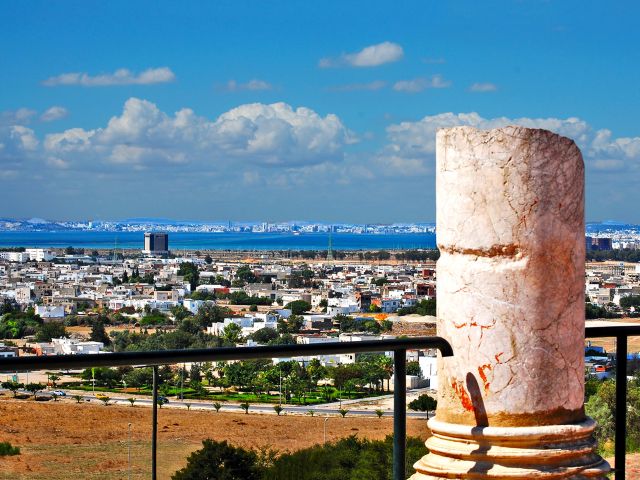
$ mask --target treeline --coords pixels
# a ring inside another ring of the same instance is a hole
[[[426,299],[422,300],[413,306],[405,307],[400,308],[397,312],[398,315],[401,316],[412,314],[416,314],[424,316],[427,315],[432,316],[436,316],[436,299],[435,298],[431,299]]]
[[[281,453],[271,450],[256,451],[233,446],[226,441],[220,442],[208,439],[203,441],[203,448],[194,452],[188,457],[187,465],[172,476],[172,480],[199,480],[205,478],[212,480],[273,480],[392,480],[393,450],[393,436],[388,436],[383,440],[371,440],[358,438],[354,435],[328,444],[318,445],[291,453]],[[406,437],[406,450],[405,479],[414,473],[413,464],[426,454],[427,450],[422,440],[415,437]]]
[[[640,250],[636,249],[630,249],[627,248],[623,249],[618,249],[602,251],[586,251],[586,257],[588,261],[603,261],[610,260],[639,263],[640,261]]]
[[[616,380],[599,381],[594,379],[586,381],[585,390],[585,409],[587,414],[597,422],[595,433],[601,453],[607,456],[613,453],[614,448],[616,407]],[[627,431],[626,442],[626,452],[640,452],[640,372],[636,372],[635,377],[628,383],[627,398],[627,410],[626,427]]]

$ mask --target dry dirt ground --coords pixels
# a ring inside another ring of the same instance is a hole
[[[616,341],[615,337],[609,337],[607,338],[597,338],[589,339],[594,346],[603,346],[607,352],[616,352]],[[628,337],[628,352],[631,353],[640,352],[640,337]],[[633,324],[640,324],[640,318],[624,318],[620,319],[609,319],[605,320],[614,324],[616,323]],[[590,325],[588,321],[586,325]]]
[[[38,402],[0,397],[0,441],[7,441],[21,449],[21,455],[0,458],[0,480],[11,479],[127,479],[129,470],[128,457],[128,424],[131,423],[131,479],[146,479],[150,477],[150,461],[151,409],[143,407],[108,406],[87,403],[79,404],[67,402]],[[323,442],[324,417],[270,415],[179,410],[166,408],[158,410],[158,479],[169,479],[172,473],[184,466],[189,453],[199,448],[203,439],[227,440],[236,445],[247,447],[266,447],[282,451],[299,449]],[[330,416],[326,424],[328,441],[355,434],[361,437],[380,439],[392,433],[392,418]],[[428,431],[425,420],[408,419],[407,434],[427,439]]]

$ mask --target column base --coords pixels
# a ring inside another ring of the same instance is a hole
[[[595,453],[596,442],[592,435],[596,424],[590,417],[576,424],[520,427],[485,427],[454,424],[438,421],[436,416],[428,422],[433,435],[426,442],[429,453],[413,465],[417,472],[409,480],[464,479],[599,479],[606,480],[606,475],[610,470],[609,464]]]

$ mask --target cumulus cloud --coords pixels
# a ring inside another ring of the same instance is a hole
[[[53,106],[48,109],[40,115],[40,120],[44,122],[49,122],[64,118],[68,115],[68,111],[66,108],[59,106]]]
[[[0,112],[0,126],[21,125],[28,124],[31,120],[37,113],[36,111],[31,109],[25,108],[20,108],[16,110],[11,110]]]
[[[273,86],[269,83],[263,80],[253,79],[245,83],[241,83],[231,79],[224,85],[223,89],[230,92],[243,91],[261,91],[272,90]]]
[[[125,68],[119,69],[112,73],[101,74],[92,76],[87,73],[81,72],[64,73],[47,79],[42,82],[43,85],[51,87],[55,86],[78,85],[86,87],[114,86],[127,85],[146,85],[173,82],[176,78],[174,73],[167,67],[160,67],[158,68],[151,68],[137,74]]]
[[[388,82],[378,80],[366,83],[356,83],[350,84],[340,85],[329,87],[328,91],[341,92],[366,91],[376,91],[385,88]]]
[[[428,89],[436,89],[447,88],[451,86],[451,82],[447,80],[441,75],[437,74],[430,77],[421,77],[410,80],[404,80],[398,81],[392,86],[395,91],[406,93],[418,93]]]
[[[322,58],[319,62],[319,67],[325,68],[345,66],[356,67],[374,67],[398,61],[403,58],[404,52],[401,46],[396,43],[386,41],[375,45],[368,46],[357,52],[351,53],[346,53],[334,58],[330,57]]]
[[[344,146],[354,141],[354,137],[337,116],[330,113],[324,117],[305,107],[293,108],[285,103],[263,104],[245,104],[224,113],[212,121],[196,115],[191,109],[185,108],[172,115],[165,114],[152,102],[131,97],[125,104],[121,115],[111,118],[106,127],[90,130],[76,128],[45,136],[44,148],[49,155],[66,160],[92,158],[98,162],[109,164],[144,166],[157,166],[171,164],[197,163],[216,170],[224,166],[236,168],[248,165],[296,167],[326,162],[338,162],[342,160]]]
[[[493,92],[497,90],[497,85],[496,85],[492,83],[485,82],[487,83],[473,83],[469,88],[470,91],[480,93]]]
[[[444,113],[427,117],[415,122],[406,122],[390,125],[387,129],[388,144],[377,154],[376,161],[388,175],[408,176],[432,173],[435,159],[435,138],[437,129],[456,126],[471,126],[481,129],[489,129],[512,125],[520,125],[525,127],[547,129],[575,140],[582,151],[588,169],[603,171],[617,171],[624,169],[631,171],[640,172],[640,137],[626,137],[614,138],[609,130],[594,130],[586,121],[573,117],[564,119],[554,118],[514,118],[500,117],[489,119],[473,113]]]

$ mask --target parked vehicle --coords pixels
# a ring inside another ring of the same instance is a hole
[[[97,399],[110,398],[107,394],[100,392],[95,395]]]
[[[66,392],[65,392],[61,390],[55,390],[51,392],[53,394],[51,395],[62,396],[66,396]]]

